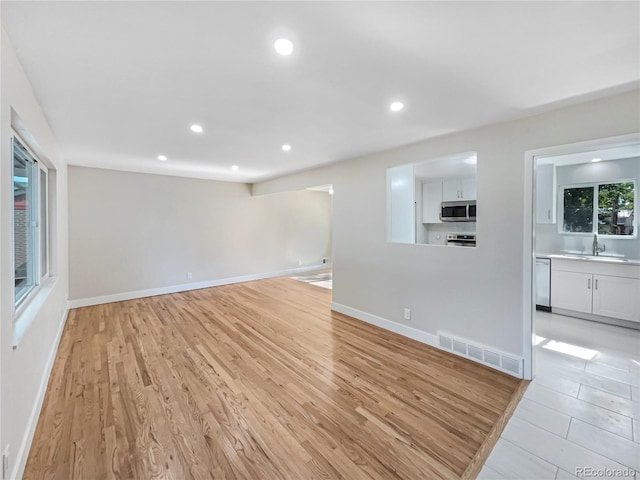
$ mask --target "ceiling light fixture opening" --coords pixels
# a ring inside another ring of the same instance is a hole
[[[282,150],[286,152],[292,151],[290,150],[292,149],[291,145],[286,144],[282,146]]]
[[[404,104],[401,102],[396,101],[396,102],[391,103],[390,108],[391,111],[396,112],[401,110],[404,108]]]
[[[167,161],[168,159],[168,157],[164,155],[158,155],[157,159],[161,161]]]
[[[283,56],[289,56],[293,51],[293,43],[289,40],[284,38],[280,38],[274,43],[274,47],[277,53]]]
[[[203,133],[203,128],[201,125],[197,124],[194,124],[190,126],[190,130],[195,133]]]
[[[600,162],[601,160],[601,158],[594,158],[590,161],[593,162]]]
[[[234,171],[238,171],[239,170],[239,166],[238,165],[234,165],[230,168]]]

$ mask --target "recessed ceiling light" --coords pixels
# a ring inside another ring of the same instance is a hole
[[[190,130],[195,133],[201,133],[203,132],[203,128],[202,126],[197,124],[194,124],[190,126]]]
[[[390,106],[390,110],[396,112],[401,110],[404,108],[404,104],[401,102],[392,102]]]
[[[163,155],[160,155],[156,158],[158,158],[158,160],[162,161],[166,161],[168,160],[167,156]]]
[[[601,158],[594,158],[590,161],[593,162],[600,162],[601,160]]]
[[[234,171],[238,171],[239,170],[239,166],[238,165],[234,165],[230,168]]]
[[[290,151],[292,147],[290,145],[286,144],[282,146],[282,150],[286,152]]]
[[[278,54],[285,56],[290,55],[293,50],[293,43],[289,40],[284,38],[280,38],[274,43],[274,47]]]

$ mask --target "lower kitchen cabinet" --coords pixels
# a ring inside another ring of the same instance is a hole
[[[592,293],[591,286],[593,274],[552,270],[551,279],[552,292],[551,297],[551,304],[552,308],[559,308],[587,313],[592,313]]]
[[[551,284],[551,307],[630,321],[640,322],[640,278],[633,278],[624,276],[628,271],[623,266],[617,267],[607,266],[609,275],[587,271],[594,265],[587,262],[568,262],[552,261]]]
[[[640,322],[640,280],[638,279],[608,276],[598,275],[593,275],[593,313],[599,315],[627,320]]]

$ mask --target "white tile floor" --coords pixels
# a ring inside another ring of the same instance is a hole
[[[536,377],[529,387],[478,477],[482,480],[508,479],[513,480],[558,480],[584,478],[640,478],[640,377],[640,331],[606,325],[574,318],[539,312],[536,319],[536,332],[539,343],[536,347]],[[566,345],[583,348],[564,353],[552,350],[553,346],[566,350]]]

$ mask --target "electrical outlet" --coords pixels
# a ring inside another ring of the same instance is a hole
[[[190,280],[192,279],[192,272],[187,272],[187,279]]]
[[[404,310],[403,315],[405,320],[411,320],[411,309],[409,308],[404,308]]]
[[[8,445],[7,444],[3,452],[2,459],[2,478],[6,480],[9,476],[9,472],[10,464],[9,459],[11,458],[9,457],[10,453],[10,446]]]
[[[328,258],[322,258],[322,262],[323,264],[327,264],[328,262]]]

